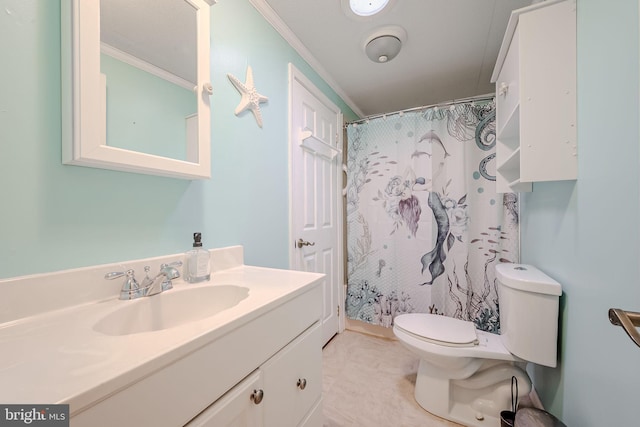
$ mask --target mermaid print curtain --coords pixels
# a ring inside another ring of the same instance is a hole
[[[519,262],[517,194],[496,194],[495,189],[495,105],[491,102],[480,103],[461,103],[445,108],[433,108],[369,120],[365,123],[348,125],[346,205],[347,209],[347,263],[348,279],[346,311],[349,318],[387,327],[392,326],[395,315],[412,312],[428,312],[473,321],[479,329],[499,333],[499,307],[494,266],[501,262]]]

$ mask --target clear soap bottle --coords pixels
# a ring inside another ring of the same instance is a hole
[[[197,232],[193,234],[193,249],[189,250],[185,255],[184,271],[183,273],[185,281],[192,283],[196,283],[208,280],[210,279],[210,252],[202,248],[201,233]]]

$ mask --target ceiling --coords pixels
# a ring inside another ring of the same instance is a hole
[[[511,11],[531,4],[533,0],[393,0],[379,13],[370,17],[360,17],[350,11],[347,0],[249,0],[253,4],[357,114],[363,117],[491,93],[495,90],[490,80]],[[386,63],[375,63],[365,55],[364,46],[373,34],[389,31],[394,35],[400,30],[398,26],[407,33],[402,49],[396,58]]]

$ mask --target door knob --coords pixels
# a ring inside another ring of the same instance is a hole
[[[303,378],[302,379],[298,379],[297,384],[297,386],[300,390],[304,390],[305,389],[307,384],[307,380]]]
[[[301,237],[296,243],[297,248],[301,248],[304,246],[314,246],[316,242],[312,242],[304,241]]]

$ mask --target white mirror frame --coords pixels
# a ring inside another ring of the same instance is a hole
[[[210,17],[209,4],[203,0],[185,0],[196,8],[197,34],[197,113],[198,117],[197,140],[187,144],[187,161],[138,152],[106,145],[106,98],[104,82],[100,72],[100,0],[63,0],[61,13],[62,19],[62,53],[61,57],[62,77],[62,160],[64,164],[99,168],[188,179],[207,179],[211,177],[210,118]]]

